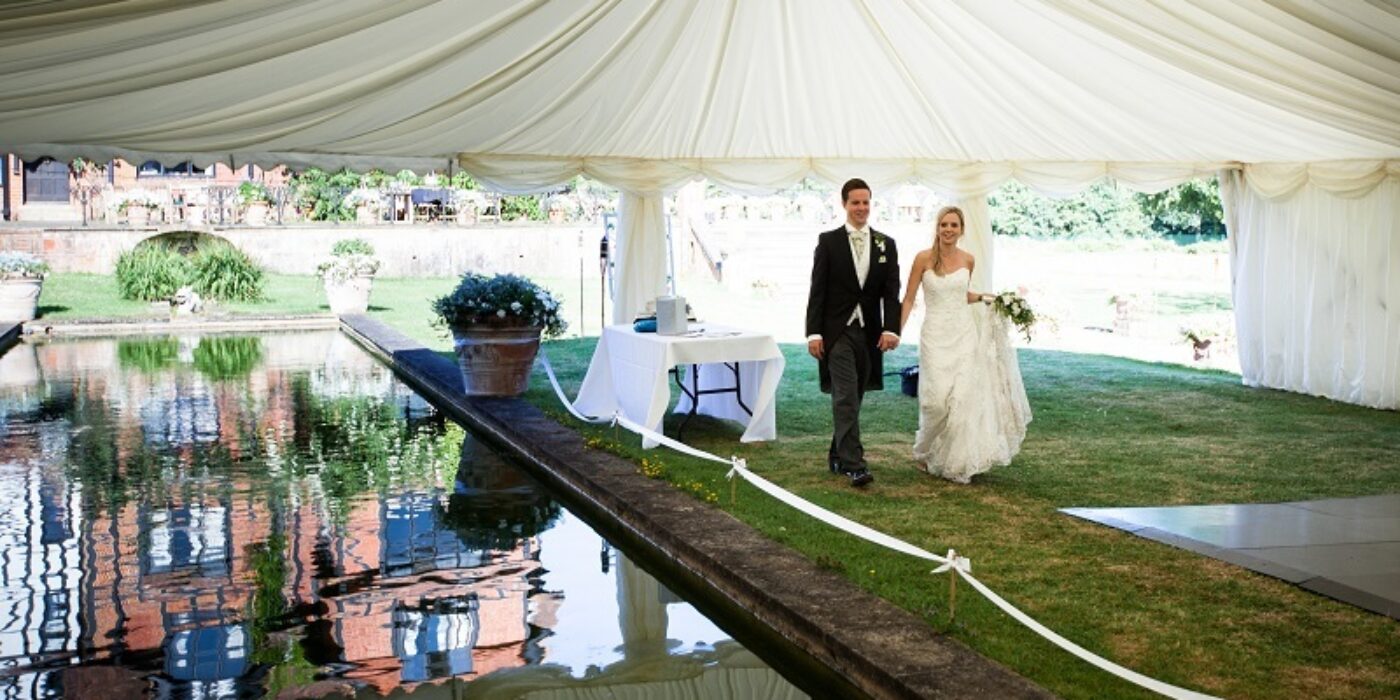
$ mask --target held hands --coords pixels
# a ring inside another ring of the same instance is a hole
[[[877,343],[877,347],[880,351],[885,352],[895,349],[900,344],[900,338],[892,333],[886,332],[882,334]],[[819,360],[824,359],[825,351],[823,339],[815,338],[808,342],[808,351],[811,356]]]

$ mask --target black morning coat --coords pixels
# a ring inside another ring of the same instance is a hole
[[[871,360],[867,390],[883,390],[883,354],[876,348],[882,331],[898,334],[901,309],[899,301],[899,270],[895,240],[872,228],[869,253],[870,267],[863,288],[859,283],[846,226],[820,234],[815,251],[806,317],[806,336],[821,335],[828,353],[848,322],[858,302],[862,310],[866,343]],[[819,363],[821,391],[831,393],[830,375],[826,360],[822,359]]]

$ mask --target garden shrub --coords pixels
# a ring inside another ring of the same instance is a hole
[[[168,300],[182,287],[190,286],[206,300],[239,301],[257,301],[263,298],[264,271],[245,253],[224,241],[200,243],[189,256],[170,243],[148,241],[137,245],[133,250],[122,253],[117,260],[116,275],[119,292],[124,299],[151,301]]]
[[[116,265],[116,278],[121,298],[132,300],[156,301],[169,299],[179,288],[188,284],[193,268],[190,259],[168,244],[147,242],[137,245],[133,250],[120,253]]]
[[[216,242],[201,246],[194,254],[192,275],[189,283],[205,299],[229,301],[260,301],[263,297],[264,271],[246,253],[226,242]]]

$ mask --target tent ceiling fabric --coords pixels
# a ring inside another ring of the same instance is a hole
[[[893,177],[919,178],[975,163],[972,180],[995,180],[1084,163],[1103,174],[1135,164],[1169,164],[1179,172],[1204,173],[1230,163],[1400,159],[1400,7],[1382,2],[1311,3],[1298,0],[405,0],[254,0],[187,2],[172,0],[11,2],[0,15],[0,147],[29,156],[115,156],[243,163],[438,169],[453,159],[508,190],[550,185],[562,173],[599,170],[639,190],[655,190],[701,174],[750,190],[782,186],[808,174],[833,180],[872,162]]]

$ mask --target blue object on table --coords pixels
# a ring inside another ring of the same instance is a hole
[[[638,333],[653,333],[657,332],[657,322],[656,318],[637,319],[634,323],[634,331]]]

